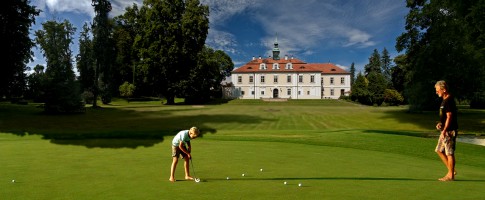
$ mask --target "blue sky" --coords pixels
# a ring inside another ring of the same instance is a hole
[[[250,61],[253,56],[271,57],[271,50],[276,38],[279,44],[280,56],[289,55],[309,63],[318,63],[331,62],[347,70],[354,61],[357,71],[362,71],[374,49],[380,52],[385,48],[389,51],[392,58],[398,54],[395,48],[396,38],[404,31],[405,17],[409,11],[405,6],[405,0],[200,0],[202,4],[209,5],[210,11],[210,28],[206,44],[215,49],[224,50],[232,59],[236,68]],[[42,23],[48,20],[69,20],[77,29],[74,39],[75,43],[71,46],[74,56],[78,53],[78,36],[83,24],[92,21],[94,13],[90,0],[31,0],[31,4],[44,11],[36,18],[36,24],[32,27],[34,31],[40,28]],[[125,8],[135,3],[141,6],[142,0],[111,0],[113,9],[110,15],[115,16],[122,14]],[[34,61],[28,65],[32,67],[38,64],[45,65],[45,61],[38,49],[34,49],[35,54]]]

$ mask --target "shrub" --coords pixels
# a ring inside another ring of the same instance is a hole
[[[136,88],[135,85],[134,85],[130,83],[125,81],[119,88],[120,96],[130,98],[128,97],[132,97]]]
[[[403,96],[396,90],[392,89],[386,89],[384,92],[384,102],[385,102],[390,105],[394,105],[394,106],[402,104],[404,100]]]

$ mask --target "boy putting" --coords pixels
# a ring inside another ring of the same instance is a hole
[[[172,141],[172,159],[173,159],[171,167],[171,172],[170,176],[169,181],[174,182],[176,181],[175,176],[175,172],[180,154],[184,158],[185,180],[195,180],[190,175],[189,167],[191,156],[191,145],[190,140],[198,137],[200,133],[198,127],[193,127],[188,130],[183,130],[177,133],[174,137]]]

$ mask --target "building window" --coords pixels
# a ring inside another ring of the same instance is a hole
[[[249,83],[253,83],[254,81],[254,77],[253,76],[249,76]]]
[[[264,95],[264,91],[265,90],[261,91],[261,95]]]
[[[242,83],[242,76],[238,76],[238,83]]]
[[[260,66],[260,70],[266,70],[266,64],[265,63],[261,63]]]
[[[278,83],[278,76],[276,75],[274,75],[274,83]]]
[[[290,83],[291,83],[291,75],[287,75],[287,82]]]
[[[311,83],[315,83],[315,76],[313,75],[311,75]]]
[[[341,84],[344,85],[345,83],[345,78],[343,77],[341,77]]]
[[[310,95],[310,91],[307,91],[307,95]]]
[[[331,89],[330,92],[330,96],[334,96],[334,89]]]
[[[253,91],[251,91],[251,95],[255,95],[255,92]]]
[[[244,96],[245,94],[245,92],[243,91],[241,91],[241,95]]]
[[[287,89],[287,95],[291,95],[291,89]]]
[[[279,64],[278,63],[274,63],[273,65],[273,69],[277,69],[278,71],[279,67]]]
[[[298,95],[301,95],[301,91],[298,91]]]
[[[345,94],[345,90],[343,89],[341,89],[340,94],[341,92],[340,96],[344,96]]]
[[[299,83],[302,83],[303,81],[303,75],[299,75]]]
[[[265,76],[261,76],[261,80],[260,81],[261,83],[265,83]]]
[[[292,64],[293,63],[287,63],[285,69],[293,69]]]
[[[334,78],[332,76],[330,79],[330,84],[333,85],[334,83]]]

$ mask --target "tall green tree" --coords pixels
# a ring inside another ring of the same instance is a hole
[[[380,106],[383,103],[385,90],[386,90],[388,85],[386,80],[383,74],[381,73],[376,72],[372,72],[368,74],[366,78],[367,78],[369,83],[367,89],[368,87],[368,89],[372,104]]]
[[[213,50],[212,48],[205,46],[198,56],[198,62],[195,68],[192,69],[188,79],[187,79],[189,87],[184,91],[184,96],[186,100],[186,103],[204,103],[211,99],[211,97],[215,97],[220,98],[222,94],[222,90],[221,83],[223,79],[229,76],[234,67],[232,60],[227,54],[220,50]]]
[[[369,58],[369,63],[365,65],[364,70],[365,68],[365,74],[366,76],[373,72],[380,73],[382,73],[381,68],[381,57],[377,49],[374,49],[373,53],[372,54]]]
[[[112,27],[109,22],[108,13],[112,10],[111,3],[107,0],[92,0],[92,5],[94,8],[96,14],[94,18],[92,27],[93,39],[93,46],[95,57],[95,80],[93,93],[94,97],[93,107],[97,107],[97,98],[100,93],[101,97],[103,103],[107,103],[111,102],[111,97],[113,90],[116,91],[118,87],[114,87],[111,82],[112,74],[112,66],[114,53],[114,49],[112,40],[111,35],[112,31]]]
[[[79,53],[76,57],[76,62],[78,71],[80,75],[79,77],[79,81],[81,85],[81,92],[94,92],[95,76],[95,60],[93,48],[93,42],[90,36],[91,30],[86,22],[81,32],[80,31],[79,44]]]
[[[350,80],[350,85],[352,86],[355,80],[355,65],[353,61],[350,67],[350,71],[351,75]]]
[[[392,64],[393,60],[390,57],[388,50],[385,48],[384,48],[381,54],[381,68],[382,74],[389,85],[391,82],[391,72]]]
[[[35,6],[31,6],[29,0],[4,0],[0,9],[0,49],[2,53],[0,53],[0,59],[2,63],[0,66],[0,99],[4,97],[21,97],[23,89],[25,88],[26,76],[24,73],[27,68],[26,65],[32,58],[33,54],[31,49],[36,45],[29,37],[30,29],[31,25],[35,23],[35,17],[39,15],[40,10],[37,10]]]
[[[410,80],[405,84],[407,89],[405,93],[408,98],[411,109],[420,110],[436,109],[438,103],[436,96],[432,90],[434,83],[438,80],[445,80],[449,83],[451,92],[455,95],[458,100],[469,99],[477,91],[483,91],[484,87],[483,78],[484,74],[483,39],[483,23],[484,18],[483,11],[483,0],[475,1],[436,0],[436,1],[415,0],[407,2],[407,6],[410,10],[406,20],[406,32],[397,38],[396,50],[401,51],[406,51],[406,62],[408,66],[407,76]]]
[[[197,64],[197,56],[204,46],[206,38],[208,33],[209,23],[208,17],[209,13],[209,7],[200,4],[199,0],[145,0],[143,6],[140,10],[142,30],[135,40],[135,43],[139,52],[140,59],[143,59],[142,66],[147,77],[145,81],[151,84],[158,89],[157,93],[161,94],[167,98],[167,104],[174,104],[175,95],[181,95],[190,85],[186,79],[189,78],[191,71]]]
[[[78,112],[83,106],[78,86],[75,81],[75,75],[73,70],[72,57],[72,51],[69,49],[73,39],[73,35],[76,29],[69,21],[65,20],[64,22],[48,21],[42,24],[43,29],[35,31],[35,42],[40,45],[43,54],[47,63],[47,66],[45,74],[47,80],[44,88],[45,94],[45,111],[50,113],[67,112]]]
[[[365,76],[361,73],[359,72],[354,83],[352,87],[351,99],[365,105],[371,105],[372,101],[370,93],[368,88],[369,84],[369,82]]]
[[[34,100],[34,102],[44,102],[45,95],[44,94],[44,88],[46,88],[42,85],[45,84],[46,80],[45,72],[44,71],[45,67],[42,65],[37,64],[34,68],[34,72],[28,76],[28,85],[26,97],[30,99]]]
[[[138,8],[134,3],[132,7],[127,7],[124,14],[116,17],[114,19],[115,26],[114,27],[113,38],[115,42],[116,57],[114,66],[116,66],[116,69],[113,74],[113,80],[115,85],[121,85],[126,82],[130,82],[132,84],[139,84],[140,88],[144,88],[140,77],[140,73],[136,73],[139,60],[138,54],[136,50],[133,45],[135,39],[137,35],[140,31],[140,21],[139,23],[140,16]],[[139,94],[150,96],[153,94],[143,92]]]
[[[399,55],[394,58],[395,65],[391,69],[391,83],[392,87],[396,90],[402,95],[404,91],[405,85],[407,81],[406,77],[407,71],[406,55]]]

